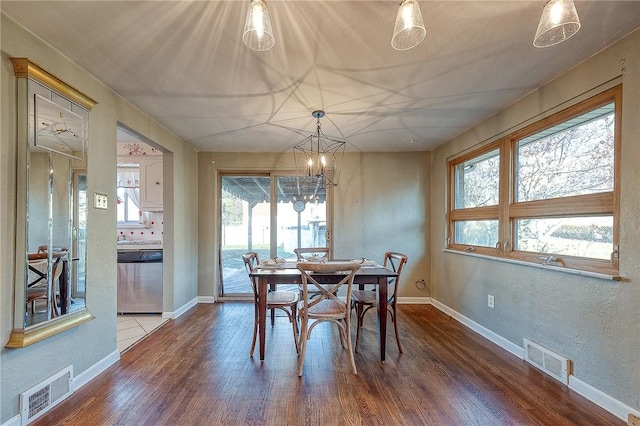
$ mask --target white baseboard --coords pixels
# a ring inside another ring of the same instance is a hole
[[[397,303],[400,304],[431,304],[431,297],[398,297]]]
[[[21,415],[19,414],[10,419],[6,422],[1,425],[3,426],[21,426]]]
[[[216,298],[213,296],[199,296],[198,299],[198,303],[208,304],[215,303],[216,303]]]
[[[173,312],[163,312],[162,314],[162,318],[174,319],[178,318],[190,309],[194,307],[198,304],[198,298],[196,297],[191,300],[177,310]]]
[[[116,350],[101,360],[73,378],[73,391],[77,390],[99,375],[109,367],[119,361],[120,357],[120,352]]]
[[[640,416],[640,412],[637,411],[607,394],[595,388],[570,374],[568,387],[607,411],[626,422],[629,414]],[[431,297],[431,304],[441,311],[487,339],[498,346],[506,350],[519,358],[524,359],[525,353],[523,348],[513,343],[461,314]]]
[[[569,388],[580,394],[589,400],[608,411],[622,420],[627,421],[629,413],[640,418],[640,412],[635,410],[605,393],[584,382],[572,375],[569,375]]]
[[[432,303],[435,307],[482,336],[521,359],[524,359],[524,349],[472,320],[434,299],[432,299]]]

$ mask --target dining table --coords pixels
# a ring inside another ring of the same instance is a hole
[[[258,296],[259,352],[261,361],[265,360],[265,346],[267,307],[266,300],[268,291],[280,285],[302,284],[301,272],[297,268],[297,262],[288,260],[283,262],[276,262],[262,263],[250,274],[251,278],[256,280]],[[363,260],[361,268],[356,272],[353,283],[363,290],[366,286],[375,286],[377,298],[377,324],[379,340],[380,358],[381,363],[385,361],[386,349],[388,285],[388,279],[398,277],[397,273],[374,262]],[[320,282],[335,279],[335,273],[322,274],[313,272],[314,277]],[[331,260],[323,263],[338,262],[343,263],[357,260]]]

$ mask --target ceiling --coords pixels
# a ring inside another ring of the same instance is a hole
[[[328,136],[347,139],[347,151],[378,152],[430,150],[456,137],[640,26],[640,1],[574,1],[583,27],[577,34],[564,43],[543,50],[531,45],[545,0],[483,1],[419,1],[428,35],[420,45],[408,51],[396,51],[389,45],[399,1],[268,1],[268,5],[276,41],[273,49],[263,52],[251,51],[240,40],[249,1],[2,1],[1,11],[29,29],[198,150],[238,152],[286,152],[315,130],[314,110],[323,108],[322,131]]]

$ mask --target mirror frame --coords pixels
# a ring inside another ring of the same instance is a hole
[[[26,298],[27,228],[28,185],[29,117],[29,104],[28,89],[30,80],[45,86],[46,88],[85,109],[89,112],[97,102],[86,95],[40,67],[26,58],[10,58],[14,68],[14,72],[17,79],[17,119],[16,212],[15,269],[13,327],[9,340],[5,347],[10,348],[22,348],[30,345],[94,319],[85,305],[83,309],[25,328]]]

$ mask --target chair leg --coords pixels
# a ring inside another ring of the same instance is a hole
[[[343,320],[339,320],[337,321],[342,323],[342,326],[338,326],[339,328],[339,334],[341,346],[343,348],[345,348],[345,332],[343,331],[343,327],[345,327],[345,323]]]
[[[299,340],[299,346],[300,348],[299,355],[298,376],[301,377],[302,375],[303,369],[306,350],[307,336],[307,331],[308,325],[306,317],[301,317],[300,322],[301,320],[301,328]]]
[[[257,307],[255,307],[254,318],[254,322],[253,333],[252,342],[250,350],[250,357],[253,357],[256,341],[258,330],[258,323],[259,321]]]
[[[393,312],[392,316],[397,345],[400,353],[404,353],[403,352],[400,341],[398,329],[398,320],[397,315],[396,304],[394,303],[393,302],[392,307]]]
[[[271,309],[271,326],[274,327],[275,319],[275,309]]]
[[[292,326],[293,330],[294,340],[296,351],[299,355],[299,346],[298,335],[297,318],[296,311],[296,307],[295,305],[291,307],[291,311],[290,322],[292,322]]]
[[[351,337],[350,320],[348,316],[345,320],[345,330],[347,345],[347,349],[349,358],[353,373],[357,375],[357,371],[355,363],[353,347],[352,346]]]

